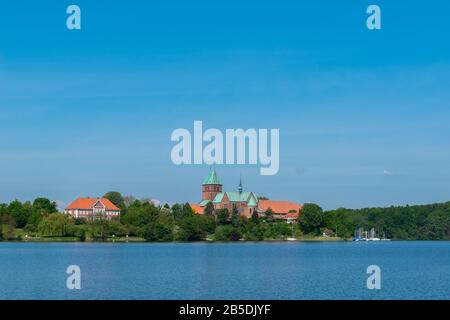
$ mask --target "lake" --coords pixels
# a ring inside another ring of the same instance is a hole
[[[228,243],[168,243],[160,244],[142,243],[124,244],[104,243],[0,243],[0,299],[450,299],[450,242],[392,242],[290,242]],[[366,284],[368,276],[366,272],[368,265],[378,265],[381,269],[381,290],[368,290]],[[78,265],[81,270],[81,290],[69,290],[66,286],[68,265]]]

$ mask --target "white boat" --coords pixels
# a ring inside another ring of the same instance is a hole
[[[375,229],[373,228],[369,231],[364,231],[362,230],[364,229],[360,228],[356,230],[353,239],[353,241],[376,241],[387,240],[384,235],[383,239],[376,237]]]

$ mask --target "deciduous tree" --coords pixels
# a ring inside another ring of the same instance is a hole
[[[310,234],[319,235],[321,228],[325,226],[325,222],[324,215],[323,211],[321,207],[315,204],[310,203],[304,205],[298,219],[299,226],[302,231],[306,234]]]
[[[102,197],[108,199],[115,205],[121,209],[125,209],[126,207],[124,199],[121,194],[120,192],[115,191],[112,191],[108,192]]]

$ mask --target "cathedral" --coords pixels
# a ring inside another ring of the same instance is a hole
[[[255,213],[262,215],[270,209],[273,213],[273,217],[290,221],[294,221],[298,216],[299,212],[301,211],[302,205],[294,202],[286,201],[260,200],[254,192],[244,192],[242,184],[242,180],[241,180],[237,191],[223,191],[223,187],[215,170],[213,168],[202,182],[202,201],[198,204],[191,204],[191,206],[197,214],[203,214],[206,206],[211,201],[215,210],[227,209],[231,212],[235,207],[239,212],[240,214],[249,218]]]

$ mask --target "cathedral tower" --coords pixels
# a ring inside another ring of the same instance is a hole
[[[222,185],[214,169],[212,169],[204,180],[202,184],[202,200],[208,200],[212,201],[218,193],[222,193]]]

